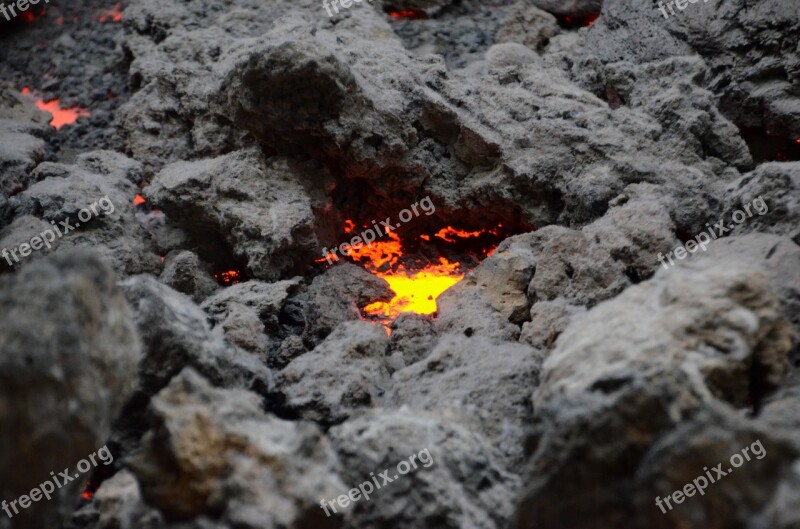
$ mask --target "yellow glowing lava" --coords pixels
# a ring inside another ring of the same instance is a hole
[[[400,314],[404,312],[413,312],[419,314],[432,314],[437,311],[436,298],[446,290],[461,280],[464,274],[459,271],[459,265],[455,263],[449,263],[445,258],[440,258],[440,264],[431,266],[416,272],[374,273],[387,281],[395,296],[391,301],[385,302],[378,301],[366,306],[364,310],[366,314],[376,316],[384,320],[393,320]]]
[[[427,260],[419,254],[408,256],[403,247],[403,242],[394,230],[382,234],[380,239],[368,245],[362,243],[355,246],[344,246],[347,257],[373,274],[387,281],[395,296],[390,301],[376,301],[363,308],[365,316],[379,321],[388,328],[388,324],[403,312],[410,312],[426,315],[437,313],[436,299],[445,291],[463,279],[466,271],[462,263],[449,261],[444,257],[439,257],[437,263]],[[476,239],[485,234],[498,235],[501,224],[494,229],[477,231],[466,231],[447,226],[433,235],[446,243],[453,243],[466,239]],[[349,219],[344,222],[344,232],[349,235],[358,230],[356,223]],[[491,244],[475,249],[476,253],[485,256],[493,251],[498,243]],[[321,263],[339,260],[333,252],[315,262]],[[428,242],[432,241],[432,235],[422,233],[420,240]]]

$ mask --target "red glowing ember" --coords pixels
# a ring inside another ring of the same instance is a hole
[[[138,194],[134,197],[133,202],[134,206],[138,206],[143,204],[146,203],[146,199],[140,195]]]
[[[46,101],[33,95],[30,89],[26,86],[21,91],[22,94],[33,99],[35,104],[39,109],[50,113],[53,117],[49,124],[58,130],[63,126],[75,123],[79,117],[88,117],[92,114],[87,110],[79,107],[74,107],[62,109],[58,99]]]
[[[400,10],[396,9],[390,9],[386,11],[390,17],[395,20],[412,20],[427,19],[428,17],[427,13],[421,9],[404,9]]]
[[[81,494],[81,498],[84,500],[90,501],[92,500],[94,495],[94,491],[92,489],[92,484],[91,482],[87,482],[86,486],[85,486],[83,491]]]
[[[221,285],[225,286],[229,286],[241,282],[241,272],[237,270],[229,270],[218,273],[214,275],[215,280]]]
[[[119,2],[111,8],[102,12],[99,17],[99,21],[102,23],[109,22],[120,22],[122,19],[123,13],[120,7],[122,2]]]
[[[600,16],[600,13],[591,13],[587,14],[570,16],[557,16],[557,20],[562,27],[566,29],[576,29],[582,27],[589,27],[593,25]]]

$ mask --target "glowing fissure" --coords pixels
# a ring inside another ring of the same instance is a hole
[[[63,126],[75,123],[79,117],[88,117],[91,115],[89,111],[79,107],[61,108],[59,99],[54,99],[49,101],[45,101],[41,98],[34,95],[29,87],[25,86],[21,91],[22,95],[32,98],[36,106],[41,110],[49,112],[53,117],[49,124],[58,130]]]
[[[465,263],[448,260],[445,256],[434,260],[409,255],[403,248],[403,242],[395,231],[390,231],[385,235],[384,240],[349,248],[346,253],[349,259],[360,265],[373,274],[386,280],[395,296],[390,301],[377,301],[368,305],[364,309],[365,317],[379,321],[386,325],[402,313],[409,312],[427,315],[437,313],[436,298],[463,278],[467,270]],[[475,239],[488,234],[499,240],[500,224],[496,229],[489,230],[467,231],[449,227],[441,229],[432,236],[423,234],[418,238],[426,242],[436,238],[447,243],[458,243],[470,239]],[[474,253],[482,257],[490,254],[498,244],[492,243]],[[345,234],[352,232],[357,225],[348,219],[345,223]]]

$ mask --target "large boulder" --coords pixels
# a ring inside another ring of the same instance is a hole
[[[656,457],[654,444],[706,409],[730,415],[739,409],[758,407],[766,392],[776,387],[789,369],[788,356],[793,346],[792,332],[768,278],[753,262],[731,259],[700,259],[658,274],[653,279],[627,289],[620,295],[573,319],[544,363],[541,384],[535,394],[534,433],[529,441],[532,453],[526,487],[516,514],[516,527],[603,527],[625,525],[646,528],[652,506],[631,510],[628,494],[639,486],[634,479],[648,457]],[[746,514],[754,515],[752,504]]]
[[[66,469],[76,480],[57,489],[51,502],[43,498],[10,520],[3,514],[0,518],[0,527],[28,528],[57,527],[59,518],[73,509],[87,476],[75,470],[76,464],[101,449],[111,433],[112,424],[137,385],[137,367],[141,357],[141,345],[129,306],[117,286],[114,274],[97,256],[80,251],[71,251],[23,267],[17,274],[0,277],[0,301],[5,309],[0,325],[0,497],[10,502],[51,478],[51,473]]]
[[[341,510],[341,503],[335,505],[348,522],[347,527],[370,529],[389,527],[404,529],[455,529],[459,528],[494,529],[506,526],[512,507],[511,499],[519,484],[518,478],[504,470],[496,449],[486,438],[460,425],[430,414],[403,408],[395,411],[377,410],[333,428],[330,432],[333,445],[341,461],[345,483],[355,488],[361,485],[370,494],[365,484],[374,477],[377,484],[369,498],[365,496]],[[326,501],[343,497],[325,496]],[[348,494],[347,489],[341,489],[337,494]]]
[[[288,422],[264,413],[259,396],[242,390],[225,390],[215,388],[193,370],[187,368],[151,401],[150,414],[152,427],[144,437],[141,450],[128,460],[141,486],[141,491],[147,503],[158,508],[168,521],[201,520],[205,517],[218,520],[221,527],[281,527],[299,529],[303,527],[336,528],[337,520],[327,518],[319,506],[319,499],[332,496],[345,487],[339,477],[339,463],[327,440],[312,424]]]

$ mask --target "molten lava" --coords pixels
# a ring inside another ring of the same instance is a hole
[[[120,7],[122,2],[118,2],[111,8],[102,12],[99,17],[99,21],[102,23],[109,22],[120,22],[122,19],[123,13]]]
[[[143,204],[146,203],[146,199],[140,195],[138,194],[134,196],[133,202],[134,206],[138,206]]]
[[[589,27],[593,25],[600,16],[600,13],[590,13],[571,16],[566,15],[556,16],[558,22],[561,27],[565,29],[575,29],[583,27]]]
[[[76,122],[79,117],[87,117],[91,115],[89,111],[85,109],[77,107],[62,109],[58,99],[51,100],[46,102],[42,99],[35,96],[27,86],[20,91],[24,95],[33,98],[35,105],[41,110],[49,112],[53,117],[49,124],[58,130],[65,125],[72,124]]]
[[[413,9],[394,9],[390,8],[386,10],[386,11],[390,17],[394,20],[414,20],[427,19],[428,17],[427,13],[424,10],[415,8]]]
[[[390,301],[377,301],[364,307],[364,316],[387,325],[403,312],[411,312],[419,314],[434,314],[437,310],[436,300],[440,294],[461,280],[469,268],[491,253],[504,236],[500,233],[502,225],[498,227],[490,230],[467,231],[448,226],[436,232],[434,236],[423,234],[415,241],[403,241],[395,231],[387,232],[383,238],[368,245],[362,244],[346,248],[347,257],[373,274],[386,280],[395,296]],[[425,257],[439,249],[432,241],[437,237],[444,247],[452,247],[465,258],[459,259],[453,256]],[[345,234],[352,232],[357,225],[348,219],[345,223]],[[325,262],[324,258],[317,262]]]
[[[213,275],[215,279],[221,286],[228,286],[242,282],[241,272],[237,270],[227,270]]]

